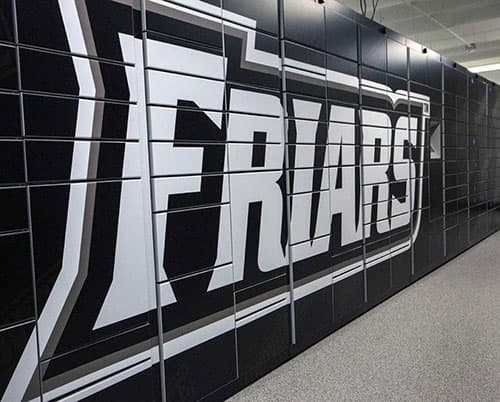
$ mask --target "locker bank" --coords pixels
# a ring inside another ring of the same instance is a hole
[[[2,401],[166,401],[223,400],[496,231],[500,226],[500,92],[495,84],[448,59],[330,0],[323,5],[310,0],[49,0],[6,0],[0,4],[0,201],[0,249],[4,260],[0,273],[0,397]]]

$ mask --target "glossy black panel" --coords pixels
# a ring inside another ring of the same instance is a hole
[[[17,67],[16,56],[15,48],[8,46],[0,46],[0,89],[6,89],[13,90],[18,89]]]
[[[410,67],[410,80],[423,84],[427,84],[428,80],[427,79],[428,76],[427,71],[427,54],[422,52],[421,50],[410,49],[409,53]]]
[[[44,52],[20,49],[21,72],[22,88],[36,91],[51,92],[74,95],[79,95],[79,85],[76,76],[72,59],[70,57]]]
[[[345,88],[341,83],[329,81],[327,83],[327,98],[343,103],[358,104],[359,102],[359,94],[357,89],[353,88]],[[354,77],[358,77],[358,67],[357,63],[349,61],[337,56],[327,54],[326,62],[327,64],[327,69],[333,71],[342,73]]]
[[[329,286],[321,290],[296,301],[295,306],[297,348],[302,349],[316,342],[333,330],[333,286]]]
[[[4,394],[13,373],[24,350],[29,337],[34,329],[34,322],[9,329],[0,331],[0,348],[2,351],[2,359],[0,359],[0,393]],[[33,372],[33,382],[26,393],[21,393],[29,399],[39,397],[40,393],[40,385],[38,379],[38,371]],[[27,354],[26,359],[27,363],[36,365],[37,356]],[[11,393],[16,394],[16,390],[11,389]]]
[[[77,120],[79,108],[103,108],[103,119],[98,134],[99,138],[110,139],[125,139],[127,135],[127,120],[129,117],[129,113],[133,115],[136,111],[128,105],[108,102],[82,101],[75,99],[49,96],[33,95],[24,95],[23,99],[24,107],[25,132],[26,136],[39,137],[63,137],[78,138],[80,137],[88,139],[93,134],[90,126],[77,131]]]
[[[388,296],[391,285],[391,262],[392,261],[388,260],[367,269],[366,277],[367,283],[367,299],[369,304],[375,304],[379,302]]]
[[[306,277],[310,277],[317,273],[322,271],[325,272],[325,270],[331,267],[333,263],[331,256],[327,254],[322,254],[302,260],[294,262],[293,266],[294,268],[294,279],[297,281]],[[324,242],[331,241],[327,238],[322,238],[314,240],[312,239],[306,241],[309,242],[314,241],[319,242],[323,241]],[[302,247],[306,244],[302,243],[294,247]]]
[[[27,90],[54,93],[69,95],[88,95],[95,91],[91,83],[77,80],[73,59],[69,56],[46,52],[21,49],[20,52],[22,89]],[[125,67],[120,65],[92,60],[87,62],[93,67],[100,70],[100,73],[103,84],[103,88],[96,93],[97,97],[129,101],[130,93],[125,74]],[[76,62],[87,63],[85,59],[81,58]]]
[[[19,42],[23,44],[76,53],[81,53],[81,49],[76,50],[70,46],[66,37],[63,16],[66,15],[66,24],[70,13],[69,9],[64,10],[65,14],[60,9],[58,1],[52,0],[34,3],[28,0],[16,0],[18,22]],[[128,6],[111,2],[92,1],[81,2],[76,8],[80,18],[88,18],[92,34],[100,40],[94,41],[96,49],[87,50],[84,54],[106,58],[121,60],[123,56],[116,45],[115,33],[117,29],[124,33],[133,34],[132,9]]]
[[[86,334],[72,333],[73,348],[69,349],[57,350],[52,354],[56,357],[49,358],[50,354],[46,349],[42,359],[41,366],[43,390],[47,393],[60,393],[61,391],[57,386],[62,376],[67,376],[67,380],[75,380],[86,376],[90,372],[88,364],[103,357],[112,363],[117,361],[116,355],[131,357],[130,346],[137,345],[142,339],[146,339],[151,335],[150,330],[146,325],[116,336],[108,337],[97,342],[86,345],[84,339]],[[71,372],[70,371],[72,367],[76,367],[80,370]],[[137,347],[138,350],[145,348],[145,345]]]
[[[392,256],[391,262],[391,285],[394,292],[399,290],[407,286],[411,282],[412,268],[412,255],[411,250],[394,256]]]
[[[13,2],[10,0],[5,0],[0,3],[0,14],[1,18],[0,29],[0,40],[10,42],[14,42],[15,38],[14,37],[14,23]]]
[[[365,65],[383,70],[386,70],[387,62],[387,44],[386,35],[379,30],[368,28],[360,25],[361,41],[361,62]]]
[[[349,75],[353,77],[358,77],[358,67],[357,63],[343,59],[343,58],[332,55],[327,55],[326,59],[326,63],[328,70],[337,71]],[[342,100],[340,97],[338,100]],[[336,97],[332,99],[337,99]]]
[[[21,183],[25,181],[24,172],[24,168],[23,145],[21,141],[0,141],[0,184],[5,185],[10,184]]]
[[[34,257],[38,306],[42,310],[48,296],[61,270],[68,267],[64,262],[64,250],[68,240],[66,231],[78,227],[79,223],[67,215],[70,193],[78,199],[86,192],[93,196],[93,220],[86,223],[91,225],[89,240],[92,245],[88,250],[88,259],[83,267],[86,273],[84,282],[79,282],[79,288],[73,309],[73,314],[67,320],[64,336],[60,339],[58,348],[61,352],[70,350],[82,345],[143,324],[146,317],[140,315],[122,320],[107,327],[94,331],[94,325],[100,312],[113,280],[113,271],[120,266],[119,262],[115,267],[115,249],[117,242],[118,220],[120,209],[115,206],[120,199],[122,185],[118,181],[99,184],[76,184],[71,187],[67,185],[39,187],[30,189],[33,232]],[[139,304],[143,296],[136,295]]]
[[[34,317],[34,305],[32,275],[30,256],[29,234],[0,235],[0,251],[4,258],[0,272],[0,278],[2,285],[2,292],[0,292],[0,328],[21,321]]]
[[[362,271],[334,284],[334,323],[336,326],[346,322],[355,317],[361,310],[365,302],[365,287],[364,272]]]
[[[442,66],[439,55],[433,52],[429,52],[427,60],[427,81],[428,85],[439,90],[443,89],[442,88]]]
[[[15,95],[0,94],[0,106],[2,110],[2,113],[0,117],[0,137],[17,137],[21,136],[20,113],[19,97]]]
[[[134,35],[132,7],[133,3],[115,2],[103,2],[99,0],[86,0],[84,5],[78,5],[80,18],[84,18],[87,14],[95,45],[95,50],[88,45],[86,54],[93,56],[121,61],[135,62],[135,57],[125,56],[123,47],[117,40],[117,31],[123,36]]]
[[[161,402],[160,385],[157,377],[159,377],[159,368],[156,366],[127,378],[96,393],[81,400],[88,402],[108,402],[113,400],[128,401],[126,400],[135,401],[142,400],[146,401],[157,402]]]
[[[223,386],[233,381],[237,378],[236,358],[236,343],[234,331],[232,331],[216,337],[216,338],[166,360],[165,365],[167,396],[167,401],[193,400],[197,400],[208,395]]]
[[[205,396],[236,379],[237,375],[236,360],[236,334],[233,325],[227,327],[225,332],[219,336],[186,351],[179,353],[175,350],[171,350],[172,357],[166,359],[165,366],[166,373],[167,399],[172,401],[185,399],[196,400]],[[232,287],[225,287],[206,293],[205,289],[213,272],[212,271],[172,281],[171,286],[177,297],[177,304],[163,308],[163,328],[166,340],[175,337],[179,331],[184,332],[183,326],[188,323],[197,326],[217,320],[217,317],[224,318],[233,313],[233,296]],[[221,274],[232,275],[232,266],[215,269]]]
[[[444,90],[448,92],[462,96],[466,96],[467,81],[466,76],[455,67],[444,65]]]
[[[198,321],[218,313],[223,314],[226,316],[232,314],[234,302],[233,297],[232,286],[224,286],[209,292],[206,291],[214,270],[209,270],[204,272],[189,276],[185,278],[173,280],[170,284],[177,298],[177,304],[163,307],[163,329],[165,333],[176,330],[184,325]],[[221,274],[232,275],[232,266],[223,266],[215,269]]]
[[[289,41],[285,41],[285,52],[284,56],[291,59],[302,62],[302,63],[306,63],[308,69],[318,74],[325,74],[325,72],[320,70],[325,68],[326,59],[325,58],[325,53],[315,49],[294,43]],[[319,69],[315,69],[314,66],[319,67]]]
[[[357,26],[355,22],[336,12],[334,7],[330,6],[331,3],[327,3],[325,8],[326,10],[326,30],[327,52],[353,60],[358,60],[358,55]]]
[[[70,180],[73,155],[74,142],[36,142],[28,142],[26,151],[27,153],[27,159],[28,177],[29,181]]]
[[[28,0],[16,0],[16,4],[18,20],[19,41],[23,43],[47,47],[60,50],[69,51],[69,45],[66,37],[62,19],[62,15],[57,0],[50,0],[34,3]]]
[[[230,0],[222,0],[222,5],[223,9],[246,17],[256,21],[256,26],[257,30],[263,30],[277,37],[279,33],[278,22],[279,24],[278,11],[278,6],[279,0],[256,0],[250,1]],[[232,17],[226,16],[227,20],[232,20]]]
[[[163,259],[163,263],[165,270],[170,278],[174,278],[214,266],[218,255],[212,251],[217,249],[218,241],[217,235],[219,230],[218,225],[210,224],[213,222],[219,222],[222,211],[220,206],[214,206],[212,207],[168,213],[165,239],[165,253]],[[198,253],[192,253],[192,244],[199,244]],[[199,222],[204,222],[204,225],[200,225]]]
[[[243,383],[247,383],[261,376],[263,372],[269,371],[285,361],[291,356],[289,351],[290,345],[289,314],[288,307],[284,307],[278,310],[264,316],[260,319],[238,328],[237,332],[238,346],[238,356],[239,378]]]
[[[222,48],[222,22],[213,22],[208,24],[198,25],[190,23],[190,16],[193,12],[188,9],[184,9],[177,19],[175,16],[175,12],[170,10],[165,12],[163,15],[153,12],[146,12],[146,21],[147,29],[152,31],[161,33],[210,46],[218,48]],[[217,14],[221,16],[221,11]]]
[[[387,72],[398,75],[406,78],[408,75],[408,63],[407,48],[402,44],[391,39],[387,39]]]
[[[37,280],[37,295],[39,308],[42,309],[54,282],[56,279],[62,263],[67,217],[64,211],[67,211],[69,195],[69,185],[60,185],[62,186],[30,188],[31,211],[31,215],[33,230],[33,240],[35,267],[35,272]]]
[[[78,107],[78,99],[71,99],[25,95],[23,99],[24,103],[25,128],[27,136],[73,136],[75,132]]]
[[[284,30],[285,38],[320,50],[325,50],[325,24],[324,7],[320,4],[310,1],[305,2],[301,0],[288,0],[284,2]],[[306,29],[303,27],[309,27]]]
[[[70,141],[29,141],[26,146],[27,160],[28,178],[30,182],[60,181],[90,179],[88,180],[122,178],[124,158],[125,146],[134,146],[123,143],[112,142],[88,143],[88,146],[93,147],[98,159],[97,167],[94,172],[90,171],[85,174],[81,175],[72,172],[72,165],[75,143]]]
[[[0,213],[0,232],[16,231],[26,229],[28,228],[27,209],[27,205],[26,188],[6,188],[4,189],[0,189],[0,201],[3,208]]]

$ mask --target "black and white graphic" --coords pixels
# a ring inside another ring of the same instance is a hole
[[[101,400],[137,401],[221,400],[500,228],[500,165],[496,156],[500,137],[500,97],[496,86],[438,55],[330,1],[325,5],[309,0],[54,0],[39,2],[16,0],[15,6],[1,5],[4,72],[0,81],[0,103],[7,118],[2,118],[2,212],[0,241],[5,263],[0,274],[5,289],[0,297],[1,401]]]

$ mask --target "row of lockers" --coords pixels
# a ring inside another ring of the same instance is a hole
[[[4,64],[0,81],[0,199],[5,207],[0,217],[0,249],[7,261],[0,274],[5,290],[0,296],[0,396],[6,400],[55,400],[66,397],[81,400],[221,400],[451,258],[500,227],[500,167],[496,153],[500,135],[500,92],[497,87],[433,52],[330,1],[324,6],[310,0],[251,0],[43,1],[12,0],[1,2],[0,53]]]

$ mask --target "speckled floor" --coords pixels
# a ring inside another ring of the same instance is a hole
[[[500,401],[500,233],[497,233],[349,324],[234,396],[230,401],[385,401]]]

